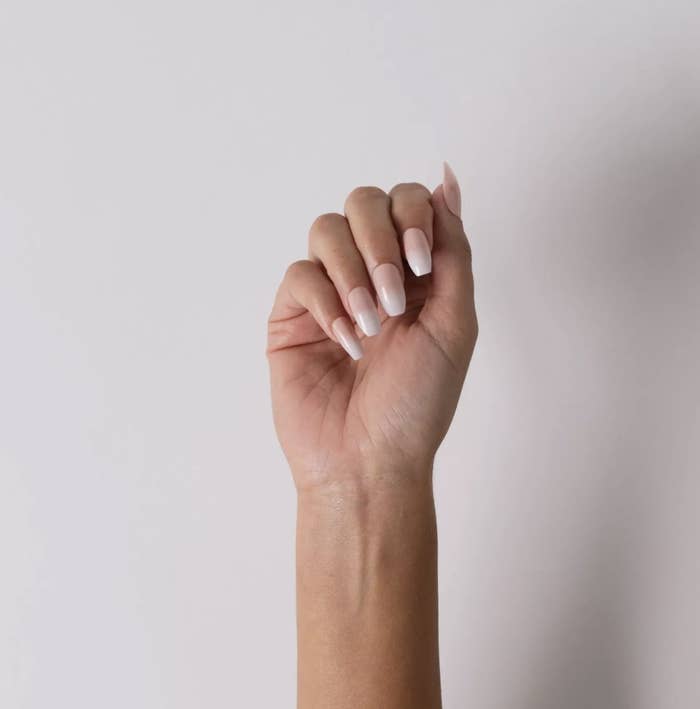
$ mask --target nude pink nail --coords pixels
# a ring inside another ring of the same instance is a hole
[[[406,230],[403,235],[404,252],[407,261],[413,272],[417,276],[421,276],[430,272],[432,267],[430,246],[427,237],[423,231],[419,228],[411,227]]]
[[[335,319],[332,324],[332,330],[341,345],[353,360],[359,360],[363,354],[362,346],[355,333],[353,326],[347,317],[342,316]]]
[[[351,291],[348,296],[348,304],[353,315],[363,332],[368,336],[373,336],[378,334],[381,329],[381,325],[377,309],[374,301],[366,287],[358,286]]]
[[[372,274],[373,282],[383,308],[389,316],[394,316],[402,314],[405,310],[406,302],[405,292],[402,277],[397,267],[392,263],[385,263],[376,267]]]
[[[461,217],[461,191],[456,176],[446,160],[443,164],[444,171],[443,180],[443,192],[446,204],[449,210],[457,217]]]

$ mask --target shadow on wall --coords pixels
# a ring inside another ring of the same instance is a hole
[[[684,117],[681,126],[665,125],[658,139],[636,147],[629,145],[612,160],[594,165],[561,195],[551,195],[558,215],[551,218],[576,241],[569,276],[579,277],[565,297],[571,301],[571,312],[579,313],[584,300],[583,329],[600,337],[594,348],[599,379],[597,424],[588,429],[575,448],[596,452],[586,461],[597,488],[595,510],[578,581],[550,626],[540,628],[546,639],[528,660],[529,688],[523,709],[638,709],[657,706],[645,690],[644,668],[668,661],[669,646],[656,640],[652,629],[664,624],[658,615],[667,613],[649,592],[649,579],[654,577],[659,554],[655,537],[665,520],[672,520],[688,490],[679,481],[689,441],[700,432],[692,428],[700,395],[698,315],[700,311],[700,132],[688,129]],[[681,686],[661,688],[664,707],[687,707],[694,677],[675,677]],[[681,583],[682,573],[664,568],[663,584]],[[550,233],[543,248],[557,250],[563,235]],[[591,366],[585,353],[571,371]],[[700,483],[693,477],[693,493],[700,501]],[[562,446],[561,440],[540,440],[540,445]],[[584,213],[589,217],[577,223],[575,217]],[[601,318],[600,330],[592,321]]]

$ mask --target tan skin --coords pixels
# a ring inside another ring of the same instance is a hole
[[[477,336],[470,251],[459,214],[458,186],[449,176],[432,192],[417,183],[398,184],[388,194],[373,186],[354,189],[345,201],[344,214],[324,214],[315,221],[309,234],[309,259],[292,264],[281,283],[269,321],[268,351],[275,425],[298,491],[297,554],[298,702],[300,709],[428,708],[441,707],[437,631],[437,544],[432,486],[433,459],[452,419]],[[372,275],[384,263],[394,263],[405,285],[406,311],[390,318],[380,304],[381,332],[369,338],[353,327],[364,352],[357,362],[346,353],[334,325],[341,318],[353,320],[348,298],[354,288],[363,287],[376,297]],[[402,236],[410,226],[423,230],[431,250],[432,270],[428,275],[414,276],[405,259]]]

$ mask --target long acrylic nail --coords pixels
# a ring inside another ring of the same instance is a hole
[[[348,295],[348,303],[353,315],[364,333],[368,336],[373,336],[378,334],[381,329],[381,325],[376,305],[369,292],[366,287],[358,286],[353,289]]]
[[[443,164],[443,192],[446,204],[449,210],[457,217],[461,217],[461,191],[456,176],[446,160]]]
[[[372,274],[372,278],[381,303],[384,309],[389,316],[394,316],[402,314],[405,310],[406,302],[406,297],[403,282],[398,268],[393,263],[385,263],[376,267]]]
[[[352,325],[347,317],[342,316],[335,319],[332,324],[332,329],[339,342],[353,360],[359,360],[363,354],[362,346],[356,335]]]
[[[406,230],[403,235],[404,252],[409,265],[416,276],[421,276],[430,272],[432,267],[430,246],[426,235],[420,228],[412,227]]]

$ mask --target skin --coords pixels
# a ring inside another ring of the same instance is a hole
[[[277,292],[268,327],[268,350],[274,418],[279,440],[289,463],[298,494],[297,541],[298,708],[302,709],[427,708],[441,707],[437,627],[437,542],[432,485],[433,458],[452,420],[477,336],[470,249],[448,179],[432,192],[416,182],[396,185],[388,194],[375,187],[356,187],[345,200],[344,214],[325,214],[316,219],[309,232],[309,258],[290,265]],[[396,265],[405,284],[406,312],[389,318],[380,305],[381,332],[368,338],[356,327],[365,354],[355,362],[340,345],[332,324],[339,318],[352,316],[347,294],[358,285],[375,295],[371,274],[383,262]],[[417,278],[404,259],[402,235],[409,226],[423,229],[432,250],[432,272]]]

